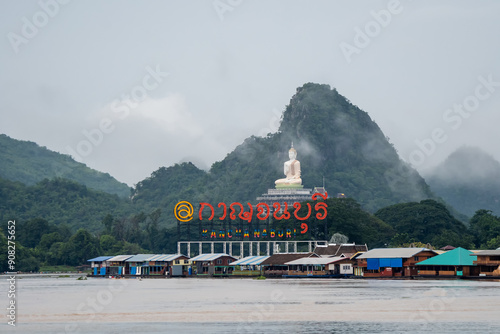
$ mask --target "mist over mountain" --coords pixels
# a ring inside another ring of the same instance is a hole
[[[274,180],[283,177],[283,164],[288,158],[288,151],[292,142],[298,153],[297,159],[301,162],[303,186],[309,188],[325,185],[329,194],[343,193],[359,202],[364,209],[372,212],[391,204],[421,200],[434,197],[424,179],[413,169],[403,162],[376,123],[364,112],[328,85],[308,83],[298,89],[283,113],[281,124],[277,133],[269,134],[265,137],[249,137],[221,161],[214,163],[208,172],[201,171],[192,164],[187,163],[157,170],[152,176],[138,183],[135,189],[134,203],[148,203],[148,206],[165,208],[169,213],[180,199],[195,202],[255,202],[256,198],[274,186]],[[183,180],[181,185],[178,181],[179,177]]]
[[[472,216],[477,210],[482,209],[491,210],[495,215],[500,215],[500,162],[496,161],[493,157],[480,149],[476,147],[463,146],[448,156],[449,157],[434,169],[427,173],[426,178],[433,191],[460,212]]]
[[[77,182],[90,188],[121,196],[127,199],[130,195],[130,188],[125,184],[118,181],[107,173],[103,173],[90,168],[83,164],[75,161],[68,155],[61,154],[47,149],[32,142],[13,139],[3,134],[0,134],[0,177],[13,181],[18,181],[29,186],[33,185],[45,179],[63,178]]]

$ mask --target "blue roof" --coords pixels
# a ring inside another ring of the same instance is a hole
[[[107,260],[113,257],[114,256],[99,256],[101,257],[97,257],[92,259],[87,260],[87,262],[102,262]]]
[[[143,262],[147,260],[154,255],[152,254],[137,254],[126,260],[124,261],[127,262]]]
[[[271,256],[248,256],[246,257],[241,259],[234,262],[230,263],[230,265],[259,265],[264,261],[270,257]]]
[[[212,261],[221,257],[225,256],[229,256],[234,258],[235,259],[234,257],[224,253],[211,253],[209,254],[201,254],[193,258],[191,258],[191,261]]]

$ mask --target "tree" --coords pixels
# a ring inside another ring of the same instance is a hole
[[[41,239],[38,245],[38,248],[42,251],[48,251],[54,243],[63,241],[63,238],[59,232],[53,232],[51,233],[42,235]]]
[[[64,245],[62,250],[63,252],[63,258],[64,264],[71,265],[75,266],[85,264],[88,259],[94,257],[98,256],[102,251],[98,239],[91,235],[87,230],[83,229],[79,229]]]
[[[470,229],[475,238],[475,242],[477,247],[484,248],[490,248],[496,244],[495,241],[491,241],[490,245],[487,244],[492,240],[500,236],[500,217],[494,216],[490,210],[482,210],[477,211],[470,221]]]
[[[103,252],[103,254],[110,255],[114,255],[118,254],[121,249],[123,245],[123,242],[119,241],[116,240],[113,236],[109,235],[104,235],[100,237],[100,245]]]
[[[334,233],[336,234],[333,234],[329,242],[329,243],[334,244],[344,244],[348,242],[349,238],[345,235],[338,233]]]
[[[112,215],[108,213],[104,218],[102,221],[103,226],[104,224],[105,229],[105,233],[107,234],[111,234],[113,226],[113,223],[114,219]]]
[[[49,225],[48,221],[44,219],[39,218],[35,218],[27,221],[28,222],[18,224],[19,227],[17,231],[17,240],[21,243],[26,247],[31,248],[35,248],[39,243],[43,235],[52,231],[53,227]]]

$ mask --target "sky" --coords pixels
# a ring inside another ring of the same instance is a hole
[[[105,172],[132,186],[162,166],[189,161],[204,169],[221,160],[246,138],[252,135],[262,136],[277,131],[280,117],[297,88],[308,82],[328,84],[370,115],[394,145],[403,159],[425,174],[455,150],[465,145],[479,147],[499,160],[500,84],[499,1],[430,1],[208,0],[138,0],[78,1],[58,0],[16,1],[0,0],[0,132],[16,139],[33,141],[52,150],[69,155],[92,168]]]

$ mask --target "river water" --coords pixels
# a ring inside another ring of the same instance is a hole
[[[438,281],[424,280],[297,279],[254,280],[250,279],[108,279],[98,278],[85,280],[62,278],[17,278],[17,324],[15,328],[7,325],[7,317],[0,325],[0,332],[33,333],[201,333],[354,333],[453,333],[457,332],[480,333],[500,333],[500,282],[455,280]],[[8,289],[6,279],[1,279],[0,286],[2,305],[7,306],[6,293]]]

